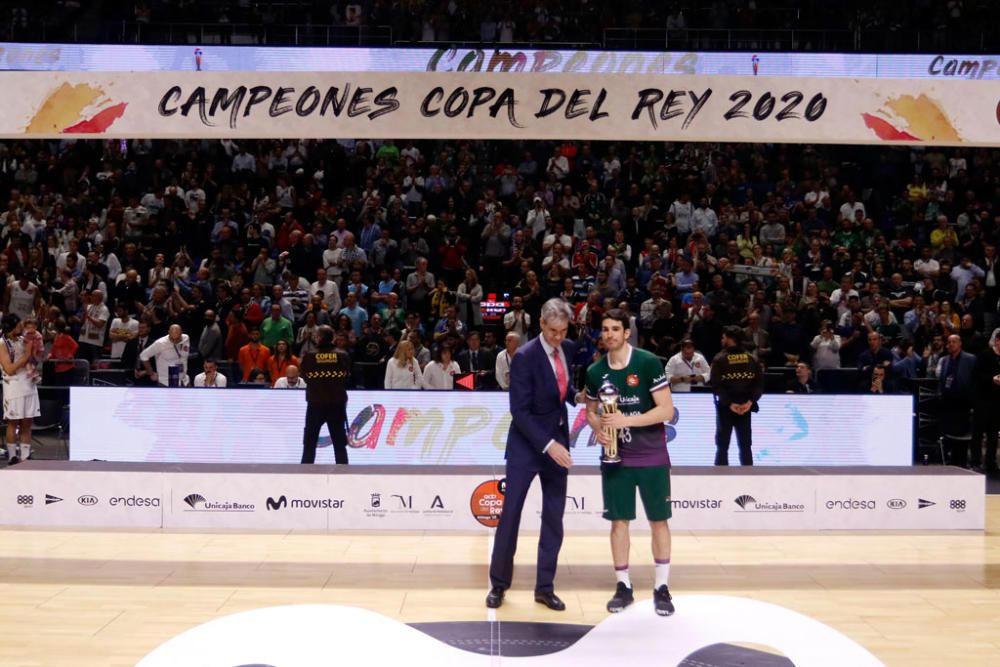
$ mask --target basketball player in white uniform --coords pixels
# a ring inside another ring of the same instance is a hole
[[[13,465],[30,457],[31,430],[33,419],[41,414],[37,387],[32,381],[27,367],[31,354],[25,351],[21,336],[23,325],[20,318],[14,314],[7,314],[0,322],[0,330],[2,334],[0,341],[0,366],[2,366],[2,384],[4,417],[7,422],[7,432],[8,464]]]

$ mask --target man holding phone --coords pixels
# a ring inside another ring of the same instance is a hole
[[[699,352],[695,350],[693,339],[686,338],[681,341],[680,352],[672,356],[666,363],[665,370],[673,392],[690,392],[693,385],[705,386],[710,378],[711,368],[705,357]]]

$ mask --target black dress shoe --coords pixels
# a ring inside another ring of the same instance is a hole
[[[565,610],[565,604],[559,597],[552,592],[542,593],[535,593],[535,601],[544,605],[550,609],[556,611],[561,611]]]
[[[498,608],[502,605],[505,593],[504,589],[497,587],[493,587],[489,592],[486,599],[486,606],[493,609]]]

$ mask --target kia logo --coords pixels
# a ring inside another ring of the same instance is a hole
[[[897,510],[905,508],[907,504],[905,500],[898,498],[887,500],[887,505],[890,509]]]
[[[81,495],[78,499],[78,504],[85,506],[92,506],[98,504],[98,498],[93,495]]]

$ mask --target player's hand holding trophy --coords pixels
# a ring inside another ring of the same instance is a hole
[[[602,414],[613,414],[618,412],[619,392],[618,388],[609,381],[605,381],[600,387],[598,391]],[[602,426],[602,431],[608,442],[603,445],[604,451],[601,462],[607,464],[617,464],[622,461],[618,453],[618,429],[612,426]]]

